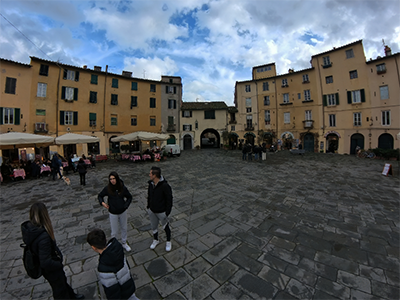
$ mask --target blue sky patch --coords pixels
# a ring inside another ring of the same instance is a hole
[[[314,39],[318,41],[323,41],[323,37],[320,36],[312,33],[312,32],[309,31],[302,35],[300,39],[310,45],[314,46],[317,44],[311,39]]]

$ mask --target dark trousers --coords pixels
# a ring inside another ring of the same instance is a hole
[[[81,185],[85,185],[85,175],[87,174],[83,173],[79,173],[80,177],[80,183]]]
[[[57,168],[52,168],[53,180],[57,179],[56,178],[57,173],[59,174],[60,178],[60,179],[64,176],[61,174],[60,167],[55,167]]]
[[[48,281],[51,286],[53,294],[54,299],[76,299],[75,294],[73,290],[69,285],[63,269],[62,268],[57,270],[49,272],[50,271],[44,271],[44,275],[43,273],[44,278]]]

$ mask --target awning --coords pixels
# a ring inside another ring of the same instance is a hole
[[[274,133],[272,132],[265,132],[263,136],[264,138],[269,137],[269,136],[274,137]]]
[[[0,134],[0,149],[11,149],[25,147],[46,147],[54,143],[54,137],[41,135],[24,133],[20,132],[10,132],[8,133]]]
[[[246,132],[248,133],[244,134],[244,137],[248,137],[246,136],[251,135],[254,137],[256,137],[256,135],[255,134],[251,132]]]
[[[55,138],[55,142],[57,145],[74,144],[79,144],[92,143],[99,142],[100,139],[97,137],[90,136],[78,134],[70,133],[66,133],[68,134],[65,134]]]
[[[238,137],[239,137],[237,133],[233,132],[231,132],[230,131],[229,136]]]

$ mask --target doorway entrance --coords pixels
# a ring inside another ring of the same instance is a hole
[[[184,143],[183,148],[185,150],[191,150],[192,148],[192,137],[188,134],[186,134],[183,139],[183,145]]]
[[[385,134],[380,135],[378,141],[378,148],[385,149],[393,149],[394,147],[394,141],[393,136],[387,133],[383,133]]]
[[[356,154],[356,152],[355,150],[357,146],[361,148],[362,149],[364,149],[364,137],[362,134],[356,133],[351,136],[351,143],[350,154]]]
[[[304,150],[308,152],[314,152],[314,135],[310,133],[307,133],[304,137]]]

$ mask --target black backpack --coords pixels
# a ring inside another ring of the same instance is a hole
[[[27,273],[28,276],[34,279],[37,279],[42,276],[42,270],[40,266],[40,263],[38,255],[37,255],[32,251],[31,246],[33,242],[29,244],[31,245],[27,245],[24,243],[19,246],[23,248],[23,264]],[[21,223],[21,230],[24,225],[25,225],[25,221],[22,225]]]

